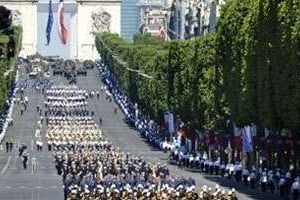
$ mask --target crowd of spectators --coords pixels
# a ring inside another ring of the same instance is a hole
[[[167,142],[166,138],[169,136],[157,123],[147,117],[138,107],[136,103],[130,101],[122,90],[119,86],[117,81],[114,75],[105,64],[100,61],[95,62],[97,68],[99,71],[100,76],[105,84],[106,85],[104,89],[106,91],[107,97],[113,98],[124,114],[128,123],[138,131],[142,137],[146,138],[147,141],[153,146],[164,150],[163,146],[168,146],[170,149],[174,144],[171,142]]]

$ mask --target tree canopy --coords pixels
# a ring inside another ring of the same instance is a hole
[[[6,102],[8,93],[15,76],[16,69],[15,65],[18,55],[18,54],[21,49],[22,31],[21,27],[12,26],[9,15],[10,11],[1,6],[0,7],[0,11],[1,15],[0,19],[1,23],[0,30],[0,111],[2,114],[2,109]]]
[[[238,126],[243,126],[253,122],[267,128],[277,130],[284,128],[295,130],[300,129],[300,0],[255,0],[251,1],[241,0],[230,0],[222,7],[215,33],[186,41],[178,40],[167,42],[160,41],[148,35],[144,36],[140,35],[136,36],[133,43],[126,42],[117,35],[108,33],[98,34],[96,38],[97,48],[104,62],[108,64],[117,77],[129,98],[143,106],[149,115],[158,120],[162,120],[164,110],[169,110],[180,116],[183,121],[190,123],[193,128],[202,129],[222,129],[226,118],[236,122]],[[139,75],[138,71],[154,78],[149,78]]]

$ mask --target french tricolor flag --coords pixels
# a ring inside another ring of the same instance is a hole
[[[58,7],[58,13],[57,11],[58,17],[57,16],[58,22],[58,33],[62,43],[63,44],[65,45],[67,42],[68,36],[68,32],[64,23],[64,7],[63,0],[60,0]]]

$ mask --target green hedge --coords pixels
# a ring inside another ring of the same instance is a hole
[[[14,26],[6,29],[1,32],[0,33],[0,51],[2,55],[0,57],[0,112],[2,112],[3,105],[5,104],[9,90],[12,81],[15,77],[16,72],[16,68],[15,64],[17,60],[19,51],[21,50],[22,33],[22,29],[23,28]]]
[[[230,0],[221,10],[221,15],[218,21],[216,33],[207,35],[203,37],[187,41],[177,41],[165,42],[156,40],[148,35],[144,36],[139,35],[134,37],[134,43],[126,42],[117,35],[108,33],[98,34],[96,38],[96,45],[103,61],[109,65],[117,77],[130,99],[137,102],[145,108],[151,116],[158,120],[162,120],[163,112],[168,108],[176,114],[179,114],[183,121],[189,122],[192,128],[218,129],[224,127],[225,119],[230,119],[238,124],[238,126],[243,126],[252,122],[271,129],[278,130],[285,128],[296,131],[300,129],[300,1],[292,0],[255,0],[251,1],[241,0]],[[146,78],[128,70],[124,66],[139,70],[155,78],[152,79]]]
[[[148,36],[135,36],[134,44],[127,42],[116,35],[107,33],[96,35],[96,46],[104,62],[108,64],[117,77],[121,85],[130,99],[145,108],[149,115],[159,121],[163,121],[163,112],[168,109],[176,114],[180,115],[180,118],[195,128],[205,128],[209,129],[218,127],[219,123],[224,115],[216,114],[215,101],[221,97],[216,97],[215,82],[215,51],[213,47],[215,42],[215,35],[211,35],[191,41],[181,41],[163,42]],[[152,78],[145,77],[143,74],[151,76]],[[139,73],[131,70],[139,70]]]

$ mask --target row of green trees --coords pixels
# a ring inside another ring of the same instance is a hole
[[[179,115],[182,120],[189,123],[192,128],[216,129],[223,128],[225,120],[229,119],[242,126],[252,122],[276,130],[287,128],[296,131],[300,126],[300,1],[294,0],[255,0],[251,1],[241,0],[231,0],[222,8],[216,33],[186,41],[176,41],[166,42],[160,41],[148,35],[144,36],[137,35],[132,43],[127,42],[114,34],[104,33],[96,35],[96,45],[102,59],[111,67],[130,99],[140,104],[155,119],[162,120],[163,112],[168,109]]]
[[[103,33],[96,36],[96,46],[104,62],[108,64],[117,77],[121,85],[131,100],[137,103],[144,108],[149,115],[160,121],[162,120],[164,111],[169,110],[179,115],[182,120],[189,123],[192,127],[210,129],[218,127],[220,122],[224,121],[225,110],[221,109],[224,114],[217,113],[216,106],[224,96],[216,96],[216,52],[214,47],[215,43],[215,36],[211,35],[191,41],[180,41],[164,42],[152,37],[149,35],[136,35],[133,44],[122,39],[117,34]]]
[[[0,20],[1,24],[0,29],[0,114],[2,111],[2,109],[7,99],[8,92],[11,87],[12,80],[15,78],[16,69],[15,65],[17,60],[18,54],[21,49],[22,32],[22,28],[18,26],[13,26],[10,19],[9,15],[10,11],[0,6],[0,10],[3,11],[1,15],[2,16]],[[9,13],[5,15],[3,13]]]
[[[258,0],[250,1],[240,0],[238,1],[230,1],[224,7],[218,24],[216,36],[216,45],[218,65],[222,79],[224,91],[232,119],[242,125],[246,123],[253,122],[275,130],[279,130],[283,128],[288,128],[292,130],[296,130],[300,128],[300,25],[300,1],[296,0]]]

